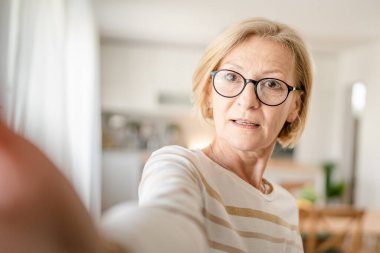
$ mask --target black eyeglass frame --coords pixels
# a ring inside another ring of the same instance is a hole
[[[213,80],[213,87],[214,89],[220,96],[228,98],[233,98],[239,96],[245,89],[247,85],[247,84],[252,83],[254,86],[255,95],[260,102],[268,106],[276,106],[280,105],[285,102],[290,93],[290,92],[298,90],[304,91],[304,87],[302,86],[295,87],[287,84],[286,82],[280,79],[274,78],[263,78],[258,80],[250,79],[246,79],[243,75],[238,72],[232,70],[226,69],[222,69],[218,70],[215,70],[210,72]],[[262,101],[259,97],[257,91],[257,87],[259,83],[264,80],[276,80],[281,82],[285,84],[287,87],[288,92],[286,96],[283,101],[279,103],[274,105],[268,104]],[[244,81],[244,85],[241,91],[237,94],[233,96],[226,96],[222,94],[216,89],[215,84],[215,77],[217,73],[222,71],[229,71],[234,73],[237,74],[242,77]]]

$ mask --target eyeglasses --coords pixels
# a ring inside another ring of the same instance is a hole
[[[266,105],[271,106],[277,106],[283,103],[287,98],[290,92],[297,90],[304,90],[303,87],[294,87],[289,85],[283,81],[278,79],[272,78],[264,78],[259,80],[247,79],[245,78],[238,72],[226,69],[219,70],[210,72],[213,79],[213,86],[216,92],[220,95],[224,97],[231,98],[235,97],[241,94],[245,88],[248,83],[253,83],[256,96],[260,102]]]

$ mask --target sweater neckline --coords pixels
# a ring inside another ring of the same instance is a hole
[[[233,180],[238,183],[238,185],[242,187],[246,190],[253,193],[258,194],[265,199],[270,201],[274,198],[275,192],[277,189],[276,185],[264,178],[263,179],[272,186],[272,190],[269,194],[265,194],[247,182],[231,171],[225,168],[211,159],[200,149],[196,149],[195,151],[200,154],[200,156],[218,170],[218,172],[225,175],[229,177]]]

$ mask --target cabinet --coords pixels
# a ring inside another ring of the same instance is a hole
[[[149,154],[142,151],[118,150],[104,150],[102,157],[102,212],[116,204],[126,201],[137,201],[138,193],[138,188],[144,163]]]

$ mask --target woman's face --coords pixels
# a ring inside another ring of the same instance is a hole
[[[213,89],[208,101],[213,110],[217,141],[230,145],[236,149],[243,151],[255,151],[264,150],[273,147],[278,135],[286,121],[292,122],[297,117],[300,105],[300,100],[296,93],[299,92],[291,92],[285,102],[277,106],[268,106],[260,102],[257,98],[254,91],[254,85],[250,82],[239,96],[231,98],[222,97]],[[278,43],[261,37],[252,36],[244,42],[236,47],[222,60],[218,69],[228,69],[238,72],[248,79],[258,80],[264,78],[275,78],[280,79],[292,86],[296,86],[295,81],[295,64],[293,55],[290,50]]]

